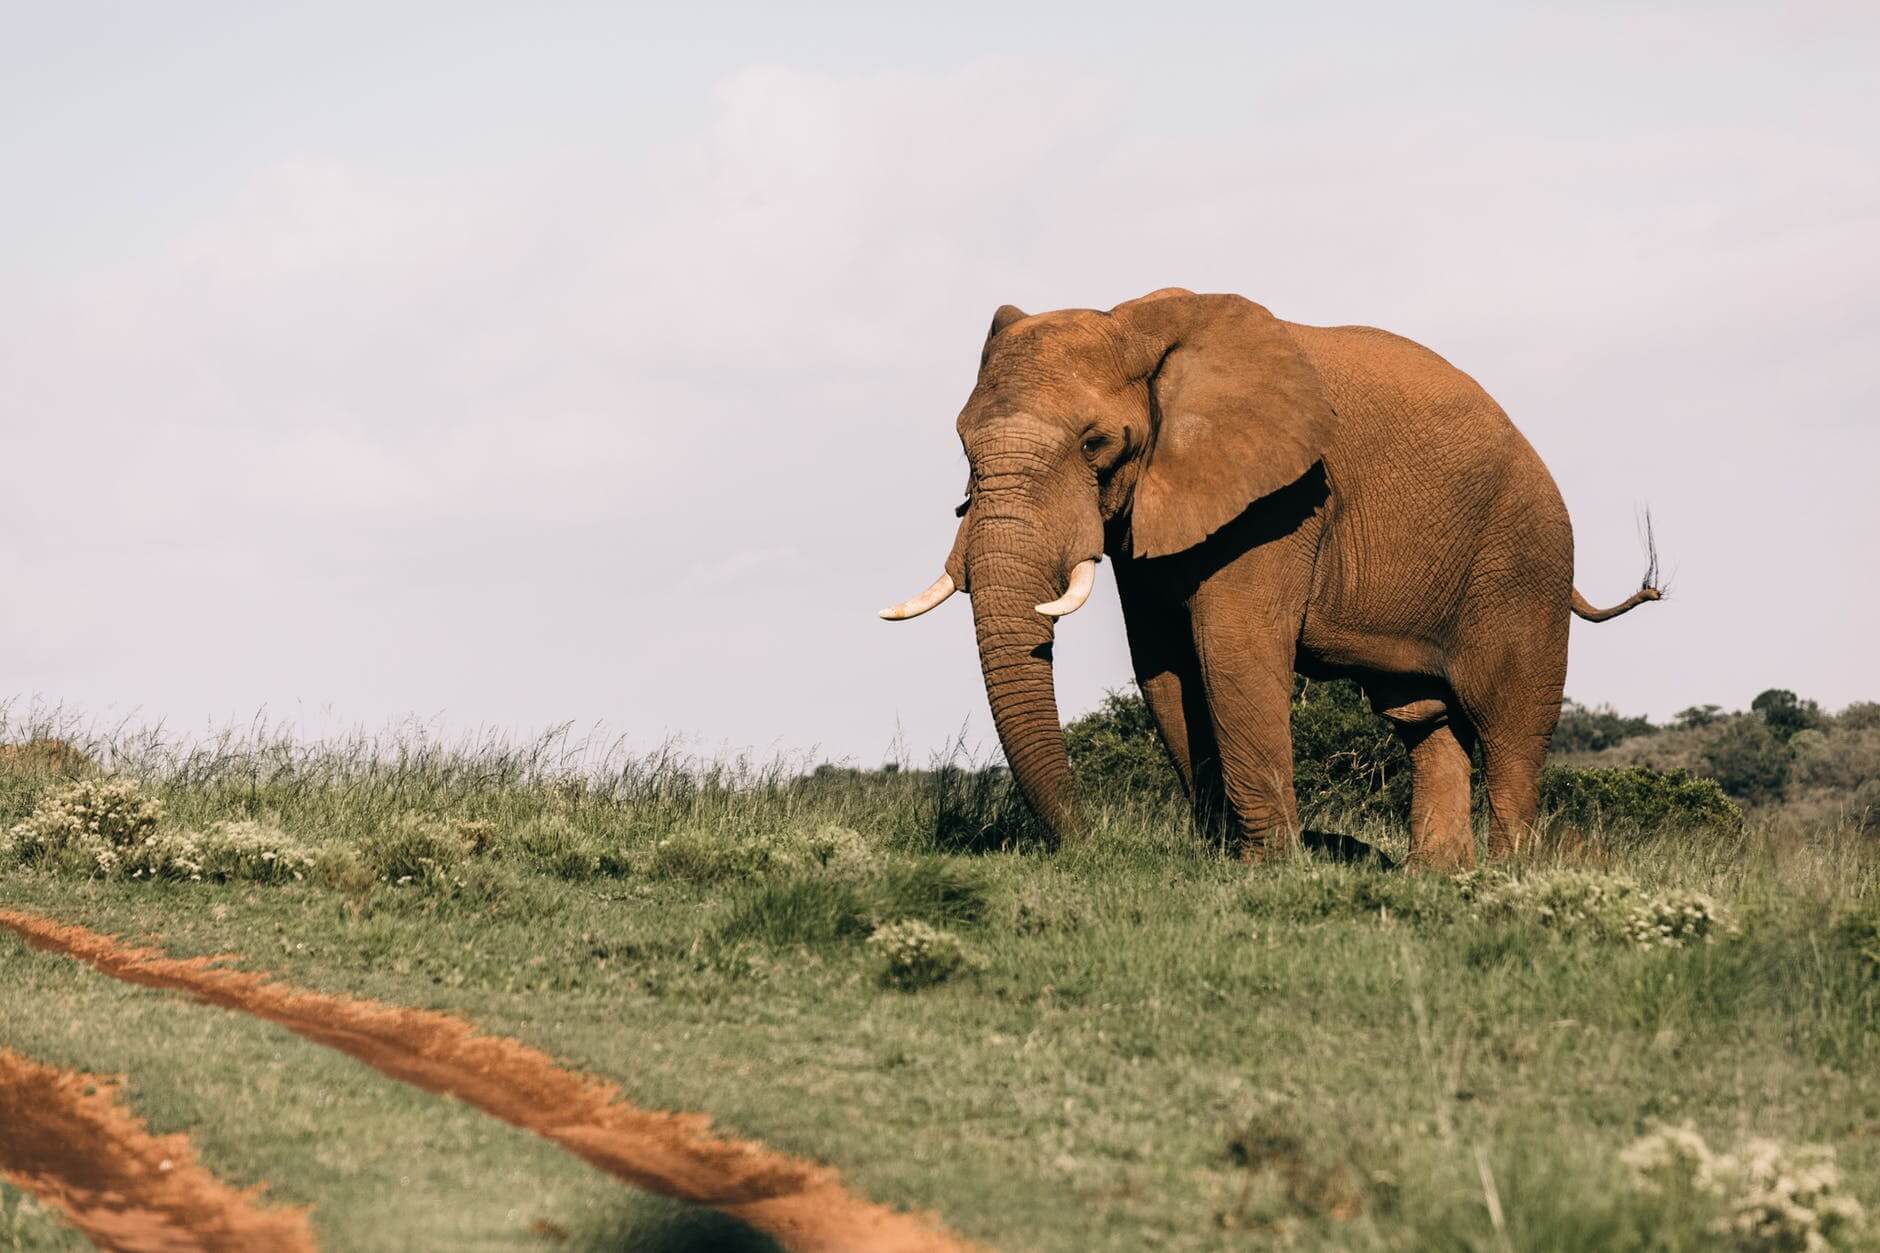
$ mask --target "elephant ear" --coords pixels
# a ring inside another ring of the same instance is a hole
[[[1331,440],[1336,416],[1316,371],[1282,323],[1260,305],[1233,295],[1199,295],[1167,289],[1117,307],[1111,314],[1123,324],[1132,374],[1148,381],[1153,415],[1152,440],[1133,495],[1131,526],[1135,556],[1151,558],[1191,548],[1238,516],[1253,502],[1296,481],[1318,461]]]
[[[981,368],[983,369],[989,356],[992,344],[997,337],[1010,326],[1031,316],[1015,306],[1006,304],[1000,306],[995,312],[982,349]]]

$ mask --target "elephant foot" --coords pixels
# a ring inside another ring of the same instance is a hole
[[[1294,842],[1284,828],[1275,827],[1255,832],[1243,832],[1238,844],[1238,858],[1244,865],[1256,865],[1284,859],[1290,852]]]
[[[1465,839],[1426,844],[1420,847],[1413,846],[1405,860],[1404,867],[1409,870],[1446,874],[1472,869],[1476,862],[1473,839]]]

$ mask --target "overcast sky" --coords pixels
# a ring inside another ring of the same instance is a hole
[[[1675,596],[1609,625],[1574,624],[1569,695],[1660,716],[1785,685],[1834,707],[1880,696],[1880,105],[1880,10],[1871,5],[1117,5],[639,5],[325,4],[5,4],[0,70],[0,696],[189,730],[266,712],[313,729],[415,717],[523,735],[566,719],[654,742],[879,761],[897,736],[916,760],[959,733],[994,748],[964,600],[906,625],[873,616],[938,573],[965,469],[953,428],[993,308],[1106,307],[1164,284],[1241,293],[1296,321],[1374,324],[1418,339],[1473,375],[1500,401],[1554,471],[1576,525],[1579,587],[1600,604],[1626,596],[1643,568],[1634,517],[1651,505]],[[1091,607],[1059,628],[1059,703],[1074,715],[1130,676],[1108,568]]]

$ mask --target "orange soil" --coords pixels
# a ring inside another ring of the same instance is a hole
[[[706,1116],[641,1110],[621,1100],[615,1085],[555,1065],[548,1056],[511,1038],[483,1035],[462,1019],[441,1013],[316,993],[271,981],[266,974],[215,968],[222,958],[172,959],[154,950],[125,947],[110,937],[32,914],[0,909],[0,922],[35,947],[68,955],[127,982],[189,993],[200,1001],[258,1016],[358,1059],[388,1075],[432,1092],[447,1094],[554,1142],[629,1184],[726,1212],[797,1250],[867,1250],[871,1253],[949,1253],[974,1247],[944,1232],[934,1220],[892,1210],[846,1192],[835,1170],[781,1154],[753,1142],[716,1137]]]
[[[228,1187],[195,1161],[186,1135],[155,1136],[117,1097],[113,1081],[45,1066],[0,1046],[0,1176],[60,1209],[99,1248],[135,1253],[269,1249],[292,1253],[315,1251],[304,1208],[260,1208],[257,1189],[244,1192]]]

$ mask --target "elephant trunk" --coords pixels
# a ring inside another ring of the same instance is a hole
[[[1036,512],[993,491],[982,490],[975,498],[966,551],[978,648],[991,711],[1008,764],[1026,801],[1059,840],[1076,838],[1081,828],[1055,696],[1051,655],[1055,623],[1036,608],[1063,595],[1065,574],[1054,559],[1038,554]]]

